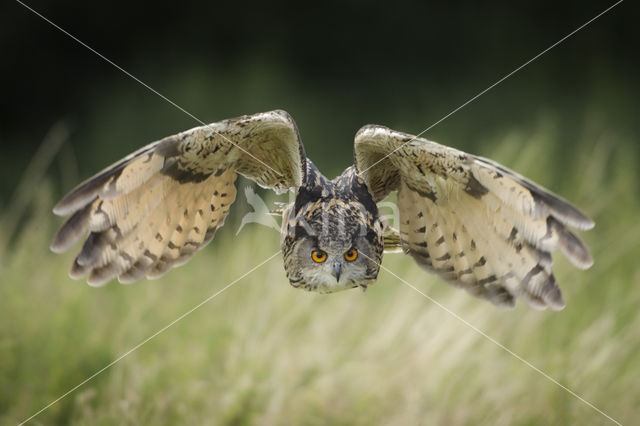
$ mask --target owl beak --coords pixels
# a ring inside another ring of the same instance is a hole
[[[334,264],[333,273],[336,278],[336,280],[338,283],[340,279],[341,269],[341,263],[339,262],[335,262]]]

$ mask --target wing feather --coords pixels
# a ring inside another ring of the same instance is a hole
[[[381,126],[365,126],[356,134],[355,149],[356,168],[377,202],[393,191],[398,191],[398,204],[400,216],[400,236],[403,250],[427,271],[435,272],[452,285],[463,288],[472,294],[506,308],[514,308],[516,296],[534,307],[560,309],[565,305],[551,269],[551,252],[559,250],[578,268],[588,268],[593,261],[586,247],[566,226],[587,229],[593,227],[593,222],[571,204],[518,174],[492,161]]]
[[[79,185],[56,205],[53,213],[71,216],[54,237],[51,248],[55,252],[65,252],[88,232],[88,236],[73,264],[70,273],[71,278],[80,278],[87,275],[90,285],[102,285],[117,276],[122,283],[133,282],[143,277],[155,278],[188,261],[195,252],[212,240],[216,230],[222,226],[236,196],[235,179],[241,174],[279,193],[300,186],[303,179],[305,155],[295,123],[285,111],[273,111],[228,120],[192,129],[147,145]]]

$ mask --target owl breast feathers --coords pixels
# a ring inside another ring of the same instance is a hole
[[[54,213],[70,217],[55,236],[50,248],[57,253],[67,250],[89,233],[70,270],[71,278],[86,277],[90,285],[101,285],[116,277],[123,283],[161,276],[171,268],[185,263],[194,253],[213,239],[216,230],[222,226],[236,195],[235,181],[238,173],[278,193],[294,190],[295,201],[283,209],[281,244],[287,278],[294,287],[326,293],[354,287],[366,288],[376,280],[384,252],[403,252],[413,258],[419,266],[452,285],[504,308],[513,308],[517,297],[537,308],[563,309],[564,301],[551,269],[551,252],[559,249],[572,264],[586,270],[593,262],[587,248],[568,227],[587,230],[595,224],[571,204],[516,173],[492,161],[382,126],[368,125],[356,133],[354,149],[355,163],[334,180],[327,180],[307,158],[295,123],[288,113],[279,110],[235,118],[195,128],[147,145],[79,185],[55,206]],[[392,229],[381,219],[376,204],[395,191],[398,197],[399,229]]]

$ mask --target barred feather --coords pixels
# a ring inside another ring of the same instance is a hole
[[[516,173],[490,160],[470,155],[458,150],[380,126],[365,126],[357,133],[355,145],[356,166],[377,200],[381,200],[393,190],[397,190],[400,216],[400,236],[403,250],[425,269],[436,273],[449,283],[500,306],[508,308],[515,306],[515,298],[519,297],[534,307],[560,309],[564,307],[564,300],[551,270],[552,260],[550,253],[559,249],[577,268],[588,268],[593,262],[587,249],[577,236],[568,229],[567,224],[584,230],[593,227],[593,222],[572,205]]]
[[[171,268],[183,264],[212,239],[217,229],[222,226],[236,195],[235,181],[238,173],[279,192],[300,186],[304,170],[302,166],[304,153],[295,124],[289,115],[281,110],[233,119],[195,128],[148,145],[128,156],[81,184],[60,201],[53,210],[57,215],[72,215],[54,237],[51,248],[55,252],[65,252],[88,232],[88,236],[69,273],[73,279],[88,275],[89,285],[102,285],[117,276],[122,283],[133,282],[143,277],[154,278],[161,276]]]

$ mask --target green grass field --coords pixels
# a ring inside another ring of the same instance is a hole
[[[326,296],[295,290],[286,281],[280,255],[276,257],[31,420],[29,424],[390,424],[498,425],[607,424],[611,421],[383,270],[367,293],[355,290]],[[640,216],[637,153],[621,136],[590,138],[588,131],[576,145],[583,148],[572,156],[557,156],[560,137],[542,124],[535,134],[511,133],[496,141],[478,142],[485,149],[475,153],[493,158],[539,182],[572,201],[596,221],[596,229],[582,234],[596,261],[588,271],[576,270],[557,254],[555,270],[568,306],[561,312],[535,311],[520,303],[515,311],[503,311],[451,288],[421,270],[402,255],[386,255],[383,265],[622,424],[635,424],[640,404]],[[66,276],[74,254],[55,255],[48,250],[50,239],[61,221],[49,212],[55,201],[45,180],[32,195],[29,213],[16,237],[0,236],[4,250],[0,266],[0,424],[21,422],[279,250],[277,232],[250,224],[236,238],[235,231],[243,212],[239,206],[213,243],[187,264],[156,281],[144,281],[128,286],[112,283],[97,290]]]

